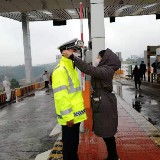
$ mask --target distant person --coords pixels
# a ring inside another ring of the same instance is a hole
[[[141,75],[141,79],[144,80],[145,82],[146,76],[145,78],[146,68],[146,64],[144,64],[144,61],[141,61],[140,70]],[[144,78],[145,79],[143,79],[143,78]]]
[[[45,71],[44,75],[43,73],[43,78],[45,82],[45,88],[49,88],[49,75],[47,71]]]
[[[11,97],[11,90],[10,86],[11,86],[10,82],[7,76],[6,75],[4,79],[6,80],[3,81],[3,85],[5,88],[6,97],[6,101],[9,102]]]
[[[50,73],[50,84],[52,87],[52,73]]]
[[[140,89],[141,83],[141,76],[140,71],[137,66],[138,65],[136,65],[133,71],[132,76],[133,77],[134,75],[135,87],[136,89]],[[139,84],[139,88],[137,88],[137,82]]]
[[[153,69],[153,73],[157,74],[157,67],[156,60],[152,65]]]

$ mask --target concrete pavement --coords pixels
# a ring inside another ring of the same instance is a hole
[[[38,91],[30,97],[26,98],[19,102],[5,106],[4,108],[0,110],[0,160],[34,160],[37,155],[43,152],[47,151],[53,147],[54,143],[57,138],[57,135],[49,136],[54,127],[57,125],[57,121],[54,104],[53,92]]]

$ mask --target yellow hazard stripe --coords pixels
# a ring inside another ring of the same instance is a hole
[[[48,158],[59,158],[64,156],[61,154],[52,154],[48,156],[50,157]]]
[[[48,160],[55,160],[53,159],[57,158],[62,160],[63,156],[62,151],[63,146],[62,139],[62,134],[60,134],[55,143],[53,149],[52,149],[50,154],[48,158]]]

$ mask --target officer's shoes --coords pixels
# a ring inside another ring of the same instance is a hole
[[[117,156],[113,159],[115,160],[119,160],[121,159]],[[109,157],[105,159],[103,160],[113,160],[109,158]]]

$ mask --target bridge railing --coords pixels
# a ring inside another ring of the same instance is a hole
[[[23,87],[18,88],[14,90],[11,90],[11,96],[10,101],[12,101],[16,100],[16,97],[21,97],[27,95],[28,93],[37,89],[43,88],[45,86],[45,82],[38,82],[40,83],[33,84]],[[4,92],[2,93],[0,93],[0,106],[5,105],[3,104],[7,103],[6,98],[6,93]]]
[[[7,104],[6,99],[6,93],[4,92],[0,94],[0,106],[4,105],[6,102]],[[10,101],[12,101],[16,100],[16,90],[11,90],[11,96]]]
[[[160,83],[160,74],[152,73],[151,74],[151,81],[152,83],[157,82],[155,83]]]

